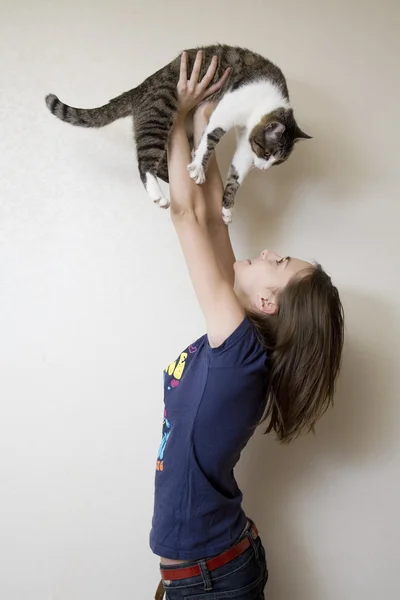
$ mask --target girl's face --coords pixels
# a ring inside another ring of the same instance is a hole
[[[292,277],[303,270],[313,268],[311,263],[295,258],[280,256],[271,251],[263,250],[260,256],[252,260],[247,259],[242,261],[238,261],[234,263],[235,279],[235,291],[238,297],[242,302],[245,308],[252,309],[257,309],[268,314],[274,314],[278,310],[277,301],[277,297],[279,293],[287,284]]]

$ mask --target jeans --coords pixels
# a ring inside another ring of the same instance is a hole
[[[225,599],[246,600],[264,600],[264,590],[268,577],[268,573],[264,548],[259,537],[255,539],[247,531],[243,536],[247,536],[250,542],[250,547],[242,554],[227,564],[210,572],[206,568],[206,560],[192,561],[183,565],[168,565],[167,569],[174,569],[195,564],[199,565],[202,574],[188,579],[163,582],[167,600],[221,600]]]

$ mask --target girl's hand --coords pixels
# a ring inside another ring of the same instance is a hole
[[[218,104],[218,101],[212,100],[213,101],[203,102],[195,108],[193,115],[194,122],[199,121],[203,121],[207,124],[213,112]]]
[[[178,110],[179,115],[184,117],[196,106],[206,98],[220,90],[226,82],[231,68],[227,68],[221,78],[214,84],[210,85],[216,72],[218,64],[218,58],[214,55],[204,77],[199,82],[199,78],[202,62],[203,54],[200,49],[197,54],[190,78],[188,80],[187,67],[187,53],[183,52],[181,57],[180,70],[180,77],[177,86]]]

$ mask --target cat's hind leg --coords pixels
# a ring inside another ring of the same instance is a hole
[[[160,163],[164,162],[169,134],[172,126],[174,113],[171,106],[164,106],[153,105],[150,109],[145,109],[134,115],[135,127],[135,137],[139,171],[142,182],[150,198],[161,208],[168,208],[169,204],[169,200],[164,197],[157,179],[157,175]]]
[[[164,196],[162,192],[156,175],[152,174],[151,171],[144,171],[143,177],[141,172],[141,178],[147,192],[149,196],[153,201],[156,204],[161,208],[168,208],[170,203],[168,199]]]
[[[162,179],[164,182],[169,183],[168,163],[167,162],[167,152],[165,152],[158,166],[157,173],[157,175],[158,179]]]

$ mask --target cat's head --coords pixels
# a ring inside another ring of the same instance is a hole
[[[272,166],[280,164],[286,160],[290,155],[296,142],[300,140],[311,139],[311,137],[300,130],[294,118],[292,109],[281,108],[262,117],[260,121],[252,130],[249,137],[249,141],[253,153],[254,163],[256,167],[262,170],[266,170]]]

